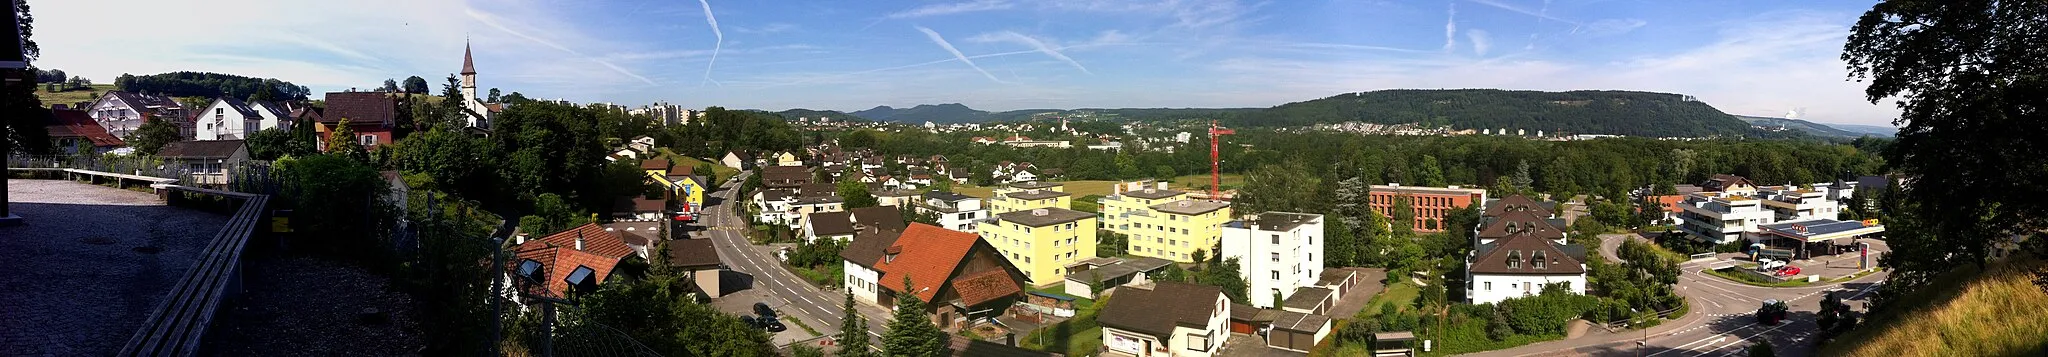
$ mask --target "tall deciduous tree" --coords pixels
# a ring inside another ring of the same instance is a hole
[[[1246,175],[1244,187],[1240,189],[1233,210],[1243,214],[1254,214],[1273,211],[1310,212],[1322,212],[1321,180],[1315,176],[1302,174],[1310,171],[1301,161],[1291,161],[1284,164],[1260,166]]]
[[[386,79],[383,84],[379,89],[380,91],[389,92],[398,92],[400,88],[396,80],[394,79]]]
[[[886,353],[891,356],[936,356],[943,355],[945,348],[945,333],[933,324],[925,307],[925,302],[920,299],[907,275],[903,283],[904,288],[898,297],[896,309],[882,339]]]
[[[428,92],[428,84],[421,76],[410,76],[405,80],[403,89],[406,93],[419,94],[424,94]],[[394,90],[397,89],[394,85]]]
[[[153,155],[166,144],[182,140],[182,136],[177,125],[165,119],[158,118],[153,115],[145,114],[143,123],[124,140],[139,153],[146,155]]]
[[[1443,170],[1436,157],[1432,155],[1423,155],[1417,164],[1415,171],[1415,183],[1422,186],[1436,187],[1440,187],[1446,184]]]
[[[2033,0],[1979,1],[1891,0],[1876,4],[1858,20],[1844,47],[1842,59],[1848,62],[1851,78],[1871,81],[1864,94],[1873,104],[1894,97],[1902,115],[1894,122],[1902,127],[1885,158],[1912,183],[1899,187],[1905,210],[1886,223],[1895,227],[1887,238],[1893,249],[1885,262],[1895,270],[1884,290],[1902,292],[1924,285],[1956,264],[1982,263],[2014,235],[2032,235],[2031,242],[2048,240],[2039,232],[2048,227],[2048,170],[2048,142],[2038,139],[2048,133],[2048,65],[2048,3]]]
[[[837,186],[837,192],[840,197],[845,200],[844,207],[849,209],[879,206],[879,201],[869,191],[866,184],[859,181],[858,177],[862,174],[857,166],[850,166],[841,176]]]

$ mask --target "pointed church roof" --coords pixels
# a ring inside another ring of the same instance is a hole
[[[476,74],[473,63],[470,46],[466,42],[465,47],[464,63],[462,70],[460,73],[465,75]]]

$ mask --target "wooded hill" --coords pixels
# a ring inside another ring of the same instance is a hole
[[[1556,92],[1485,89],[1423,90],[1402,89],[1352,93],[1264,108],[1139,108],[1107,109],[980,111],[959,104],[923,105],[903,110],[884,106],[850,113],[871,120],[910,123],[934,122],[941,123],[1030,120],[1039,113],[1074,114],[1087,111],[1097,118],[1125,121],[1217,120],[1234,127],[1292,127],[1353,121],[1384,124],[1420,123],[1429,126],[1449,126],[1455,129],[1523,129],[1532,134],[1539,130],[1547,134],[1610,134],[1657,137],[1696,137],[1719,136],[1771,137],[1796,136],[1801,133],[1776,133],[1752,129],[1749,123],[1682,94],[1624,91],[1578,91]]]

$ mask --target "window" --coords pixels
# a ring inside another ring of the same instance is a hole
[[[1490,291],[1492,288],[1492,282],[1485,282],[1483,283],[1484,287],[1484,290]]]
[[[1545,252],[1541,251],[1537,251],[1533,253],[1532,265],[1536,269],[1546,269]]]
[[[1278,270],[1274,270],[1270,272],[1273,280],[1279,280],[1280,278],[1280,273]]]
[[[1521,253],[1518,251],[1511,251],[1507,259],[1506,264],[1508,269],[1520,269]]]
[[[1522,284],[1522,288],[1525,294],[1531,293],[1531,286],[1535,284]]]
[[[1208,351],[1210,347],[1210,336],[1206,335],[1199,335],[1191,333],[1187,335],[1188,343],[1188,350],[1197,351]],[[1222,311],[1222,309],[1218,309],[1215,311]]]
[[[366,147],[375,145],[377,141],[377,135],[366,134],[361,136],[361,144]]]
[[[1280,244],[1280,236],[1276,234],[1271,236],[1271,238],[1272,244],[1276,245]]]
[[[1276,252],[1272,253],[1270,253],[1272,263],[1273,262],[1279,262],[1280,260],[1280,254]]]

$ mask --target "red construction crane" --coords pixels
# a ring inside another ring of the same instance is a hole
[[[1235,130],[1221,127],[1216,122],[1212,120],[1212,125],[1208,132],[1210,136],[1211,146],[1212,180],[1209,195],[1211,199],[1221,199],[1220,192],[1220,135],[1226,135],[1235,134]]]

